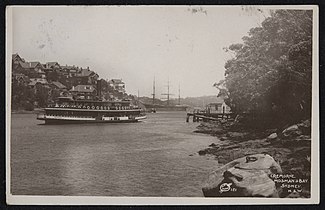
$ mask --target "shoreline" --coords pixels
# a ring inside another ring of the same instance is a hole
[[[284,174],[293,174],[296,178],[307,179],[309,180],[308,184],[303,184],[303,192],[298,195],[282,191],[280,193],[280,197],[310,197],[310,176],[311,136],[305,133],[294,134],[285,137],[280,134],[283,132],[276,129],[258,130],[251,130],[243,131],[243,126],[236,126],[236,128],[229,123],[213,122],[202,122],[194,132],[206,134],[214,136],[220,139],[220,144],[211,144],[206,146],[208,147],[197,152],[200,156],[211,155],[219,162],[217,163],[224,165],[234,160],[248,155],[259,154],[270,154],[281,167]]]
[[[39,108],[37,108],[31,111],[23,110],[11,110],[11,114],[37,114],[43,109]]]

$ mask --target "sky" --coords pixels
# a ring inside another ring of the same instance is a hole
[[[255,9],[243,8],[239,6],[218,7],[214,6],[201,7],[197,6],[110,6],[101,7],[71,6],[63,7],[14,7],[12,14],[12,52],[17,53],[27,61],[38,61],[42,63],[55,61],[62,65],[73,65],[90,69],[98,73],[100,77],[104,79],[121,78],[126,84],[127,93],[137,95],[151,97],[154,77],[156,82],[156,97],[163,99],[162,93],[166,93],[169,79],[171,98],[178,97],[178,90],[180,86],[181,97],[192,97],[217,94],[217,89],[213,87],[214,83],[224,78],[224,64],[232,56],[223,49],[234,43],[242,43],[242,37],[246,35],[250,28],[259,26],[266,16],[267,10],[262,13]]]

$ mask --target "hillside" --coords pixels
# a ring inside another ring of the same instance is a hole
[[[204,108],[207,104],[212,103],[219,102],[223,100],[219,98],[215,95],[211,95],[212,96],[189,97],[183,98],[180,99],[180,104],[183,105],[187,105],[191,107],[199,107]],[[140,101],[147,104],[151,104],[152,102],[152,98],[146,97],[140,97]],[[155,104],[162,105],[166,105],[167,102],[159,99],[155,99]],[[173,105],[177,105],[178,103],[178,99],[170,99],[170,104]]]

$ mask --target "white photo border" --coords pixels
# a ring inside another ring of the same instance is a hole
[[[277,9],[296,9],[313,10],[313,43],[312,96],[312,133],[311,156],[311,198],[244,198],[232,198],[228,197],[218,198],[192,197],[124,197],[84,196],[34,196],[12,195],[10,190],[11,186],[10,154],[11,120],[11,66],[12,46],[13,42],[12,35],[13,31],[12,24],[13,24],[12,13],[13,8],[20,7],[48,7],[50,6],[7,6],[6,11],[6,71],[5,75],[6,93],[6,150],[6,201],[8,205],[254,205],[304,204],[319,204],[320,200],[320,166],[319,121],[319,10],[317,5],[274,5],[270,6],[264,5],[244,5],[247,6],[255,6],[260,8]],[[189,7],[185,5],[169,6],[157,6],[139,5],[137,6],[118,6],[121,7]],[[193,6],[216,7],[240,7],[243,5],[190,5]],[[86,6],[89,7],[109,7],[107,6]],[[67,6],[51,6],[50,7],[68,7]],[[86,7],[84,6],[68,6],[71,7]]]

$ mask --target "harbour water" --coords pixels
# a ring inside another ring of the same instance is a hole
[[[212,158],[199,156],[197,152],[212,143],[218,143],[218,138],[207,135],[192,133],[198,123],[185,123],[186,112],[162,112],[154,114],[149,114],[145,122],[125,124],[93,124],[71,125],[40,125],[42,121],[37,121],[35,114],[12,114],[11,143],[11,193],[15,195],[58,195],[117,196],[174,196],[178,197],[189,196],[203,196],[201,188],[209,173],[212,169],[217,167],[217,161]]]

